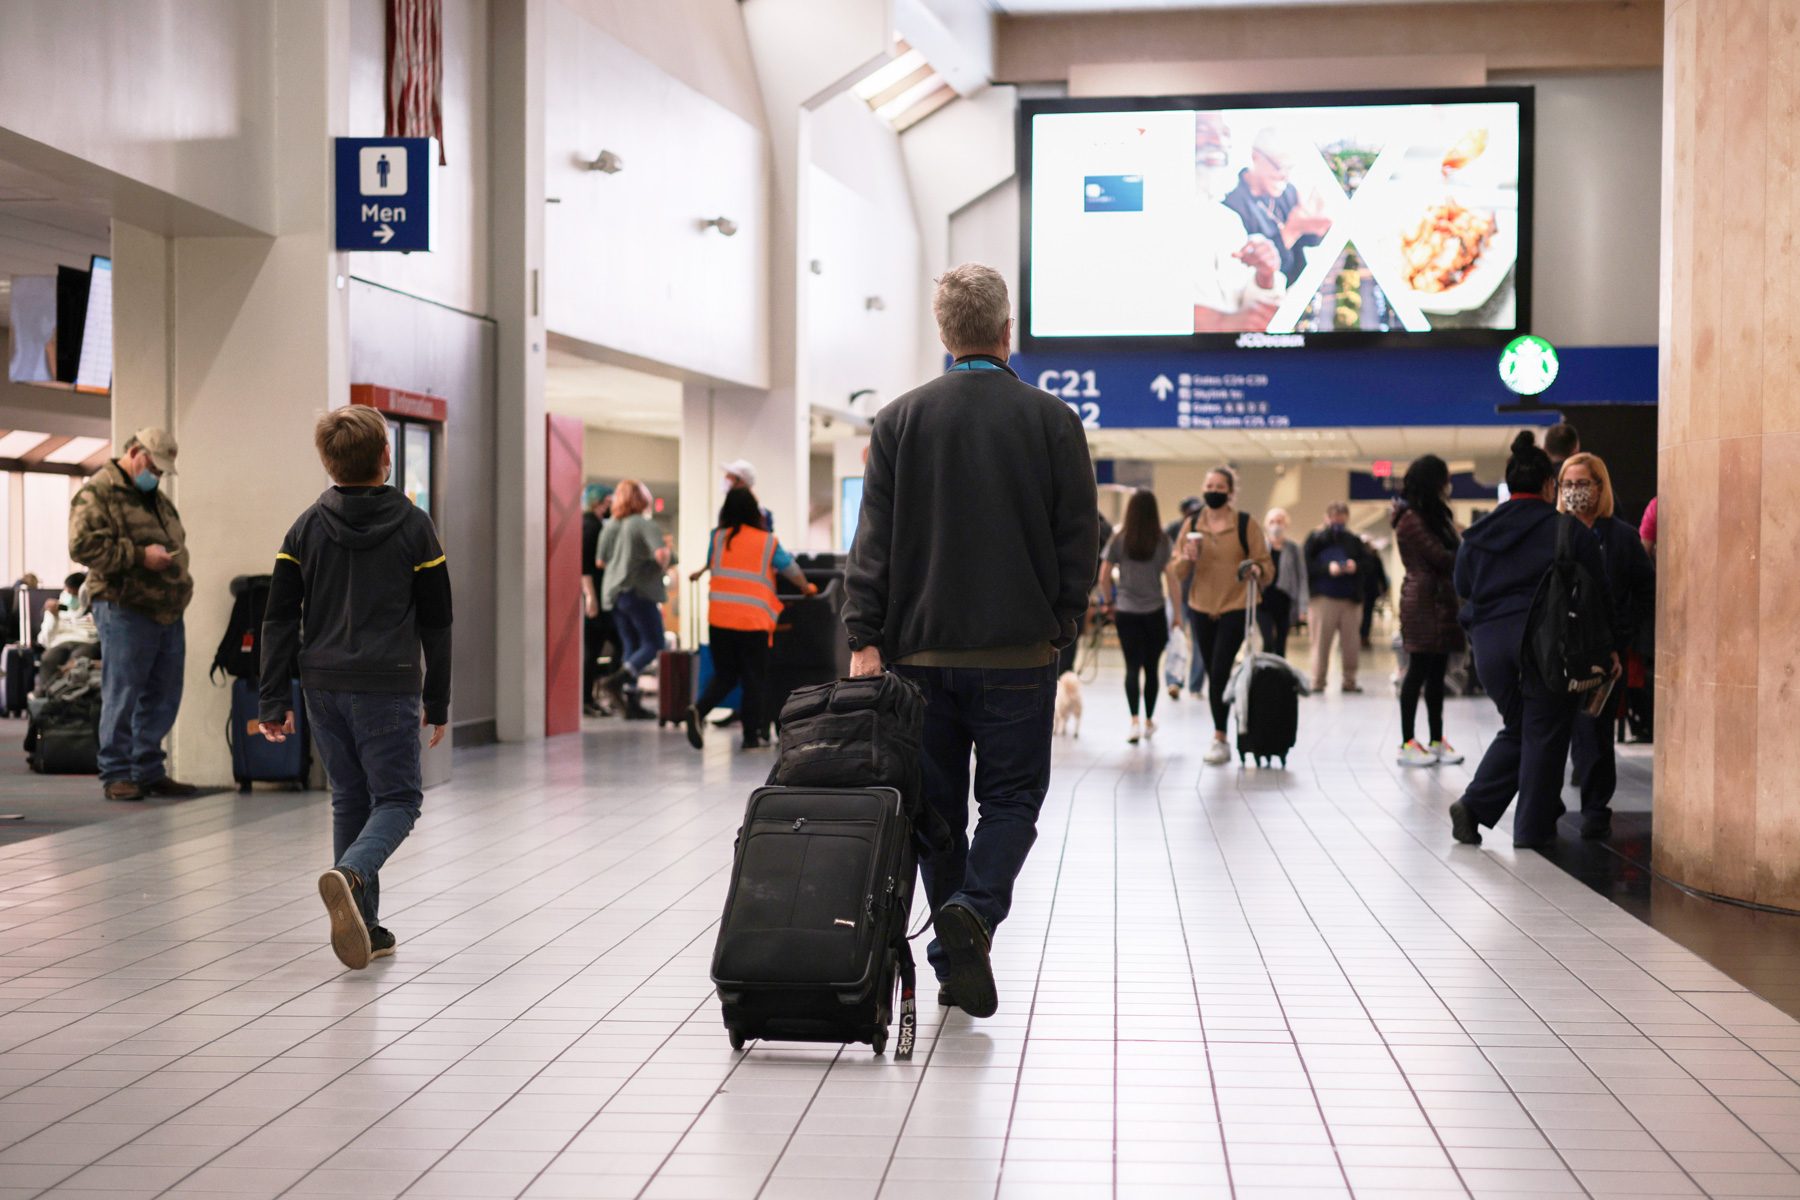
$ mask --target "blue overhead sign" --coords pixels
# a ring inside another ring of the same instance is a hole
[[[336,246],[340,250],[430,251],[430,186],[432,157],[428,138],[346,138],[336,138]]]
[[[1496,371],[1497,350],[1478,348],[1315,349],[1227,353],[1042,353],[1013,355],[1011,363],[1022,379],[1064,399],[1090,428],[1258,429],[1425,425],[1433,426],[1549,424],[1557,411],[1585,404],[1654,404],[1657,399],[1657,347],[1578,347],[1561,350],[1561,374],[1540,400],[1544,414],[1497,411],[1518,404]]]

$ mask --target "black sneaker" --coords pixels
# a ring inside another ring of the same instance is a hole
[[[1457,842],[1472,845],[1480,845],[1482,840],[1478,822],[1462,801],[1458,800],[1449,807],[1453,836]]]
[[[318,884],[320,894],[331,920],[331,943],[335,954],[344,965],[352,969],[362,969],[367,966],[372,952],[370,933],[362,915],[359,894],[362,886],[354,872],[335,866],[321,875]]]
[[[1610,809],[1600,809],[1582,815],[1580,836],[1584,839],[1594,840],[1610,837],[1612,823],[1612,814]]]
[[[963,904],[953,902],[945,904],[938,912],[935,921],[939,943],[945,953],[948,976],[944,985],[957,999],[957,1005],[972,1016],[982,1018],[992,1016],[998,1007],[997,994],[989,957],[991,938],[978,915]]]
[[[370,960],[393,956],[397,945],[397,940],[393,934],[383,927],[378,925],[368,929],[371,946]]]
[[[696,706],[688,706],[685,715],[685,729],[688,742],[696,750],[704,749],[703,717]]]

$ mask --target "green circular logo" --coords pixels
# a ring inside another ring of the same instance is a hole
[[[1515,339],[1506,346],[1499,359],[1499,374],[1504,384],[1516,394],[1530,396],[1538,395],[1550,387],[1557,377],[1559,362],[1556,350],[1547,340],[1535,335],[1524,335]]]

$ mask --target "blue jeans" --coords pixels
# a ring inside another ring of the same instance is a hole
[[[1036,838],[1036,822],[1049,786],[1056,671],[1055,665],[1018,669],[951,668],[896,666],[895,671],[922,687],[926,701],[922,751],[925,800],[947,821],[955,840],[950,849],[921,858],[921,874],[933,912],[953,900],[975,911],[991,934],[1010,912],[1014,883]],[[973,788],[979,816],[972,840],[968,832],[971,749],[975,758]],[[932,940],[926,954],[941,980],[945,963],[938,941]]]
[[[654,602],[633,592],[623,591],[616,597],[613,609],[617,633],[621,643],[621,665],[635,679],[650,667],[664,643],[662,619],[659,606]]]
[[[103,600],[93,606],[101,641],[102,697],[98,755],[99,777],[102,782],[135,781],[141,785],[155,784],[167,777],[164,743],[179,710],[183,690],[186,628],[181,620],[166,625],[136,611]]]
[[[421,703],[420,695],[306,689],[304,696],[313,742],[321,754],[332,792],[335,865],[350,869],[361,881],[364,919],[373,926],[378,915],[380,869],[411,831],[421,812],[422,795],[420,751]]]
[[[1504,726],[1489,744],[1461,801],[1482,826],[1494,827],[1516,795],[1513,829],[1514,845],[1535,845],[1552,839],[1565,806],[1561,800],[1563,770],[1568,757],[1577,708],[1571,699],[1551,693],[1534,677],[1524,675],[1519,652],[1524,632],[1524,616],[1476,626],[1469,632],[1478,678],[1501,714]]]

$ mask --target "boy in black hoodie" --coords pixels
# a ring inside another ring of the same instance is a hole
[[[419,728],[432,726],[431,747],[441,742],[449,714],[452,609],[448,570],[431,518],[386,482],[392,466],[386,419],[369,407],[351,406],[330,411],[315,425],[315,446],[334,484],[294,522],[277,556],[263,628],[260,723],[263,736],[278,743],[296,731],[289,682],[298,674],[315,743],[321,753],[333,793],[335,866],[320,876],[319,891],[330,916],[332,949],[346,966],[356,969],[393,952],[396,938],[378,924],[379,869],[410,832],[419,815],[422,798]]]

